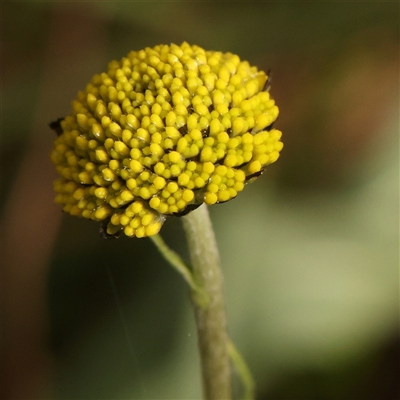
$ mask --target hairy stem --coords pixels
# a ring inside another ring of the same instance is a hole
[[[228,337],[226,327],[225,303],[223,293],[223,282],[217,245],[206,205],[202,205],[198,209],[183,217],[183,224],[187,239],[191,258],[194,281],[209,295],[209,301],[205,304],[199,301],[197,292],[192,290],[192,299],[197,327],[201,364],[204,396],[205,400],[223,400],[231,399],[231,374],[228,350]]]

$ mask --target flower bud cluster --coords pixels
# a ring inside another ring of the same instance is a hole
[[[210,205],[230,200],[243,190],[246,183],[263,172],[266,166],[276,161],[283,146],[280,131],[270,127],[278,116],[278,109],[265,88],[268,84],[268,76],[234,54],[209,51],[184,43],[180,45],[161,45],[130,53],[120,61],[110,62],[107,73],[97,74],[72,103],[73,112],[60,122],[59,135],[55,142],[51,157],[60,177],[55,183],[56,201],[70,214],[105,222],[106,235],[116,235],[122,230],[127,236],[145,237],[158,233],[166,216],[185,214],[203,203]]]

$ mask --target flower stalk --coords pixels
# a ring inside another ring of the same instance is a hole
[[[194,279],[197,285],[205,290],[209,297],[209,301],[205,304],[199,301],[198,292],[192,289],[192,300],[194,308],[198,335],[198,339],[201,362],[204,398],[208,400],[231,399],[231,374],[228,350],[228,339],[224,297],[223,292],[223,281],[217,245],[206,205],[203,205],[183,218],[183,225],[187,239],[190,253]]]
[[[192,258],[195,263],[194,269],[186,264],[179,255],[168,246],[159,234],[149,237],[153,242],[167,262],[178,272],[189,285],[197,324],[202,371],[204,399],[221,399],[220,395],[230,394],[230,381],[231,377],[229,366],[226,361],[227,354],[243,384],[243,400],[254,400],[255,385],[252,375],[245,361],[226,332],[226,319],[224,304],[222,274],[220,268],[218,251],[207,207],[204,205],[192,213],[190,219],[186,216],[183,220]],[[222,397],[226,400],[231,397]]]

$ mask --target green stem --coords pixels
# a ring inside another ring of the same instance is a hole
[[[196,210],[183,217],[183,225],[187,239],[192,262],[193,274],[195,282],[206,291],[209,296],[210,300],[205,306],[199,303],[195,292],[192,297],[197,328],[202,371],[204,398],[208,400],[231,399],[231,374],[227,344],[228,338],[226,327],[226,320],[225,305],[223,293],[223,282],[218,251],[214,234],[206,205],[202,205]]]
[[[200,258],[201,265],[197,264],[193,272],[177,253],[172,250],[164,241],[160,235],[155,235],[150,237],[163,256],[171,265],[185,280],[190,286],[192,299],[196,313],[196,318],[199,334],[199,341],[202,363],[203,382],[206,399],[228,399],[231,397],[219,397],[220,386],[228,387],[230,392],[230,382],[223,377],[217,377],[221,375],[230,376],[230,371],[226,372],[226,360],[220,367],[215,361],[215,357],[210,357],[210,352],[222,353],[224,358],[228,355],[240,378],[244,387],[244,400],[253,400],[255,385],[251,373],[244,360],[226,333],[226,323],[222,287],[222,277],[219,266],[219,258],[215,240],[207,209],[204,205],[200,210],[201,214],[196,215],[197,219],[193,222],[193,216],[183,221],[188,237],[188,242],[193,244],[189,247],[193,258],[198,263]],[[211,335],[220,338],[216,341],[212,338],[210,342],[206,342]],[[216,368],[220,371],[214,376],[213,372]],[[211,330],[205,332],[211,324],[213,326]],[[211,297],[214,296],[214,302],[210,304]],[[216,276],[209,280],[209,274]],[[226,351],[220,351],[225,345]],[[214,329],[220,329],[220,332],[215,332]],[[220,336],[227,338],[222,341]],[[218,321],[213,319],[222,318]],[[213,290],[208,291],[211,286]]]

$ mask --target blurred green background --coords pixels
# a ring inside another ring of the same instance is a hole
[[[315,400],[398,399],[399,347],[399,2],[390,2],[84,2],[28,2],[2,3],[2,115],[1,150],[2,194],[1,199],[2,271],[2,388],[5,399],[193,399],[201,398],[196,336],[187,288],[147,239],[101,240],[96,223],[63,215],[53,201],[52,183],[56,173],[48,158],[54,136],[47,123],[69,113],[71,101],[95,73],[104,71],[110,59],[119,59],[132,50],[163,43],[189,41],[210,50],[231,51],[264,70],[272,69],[272,93],[281,111],[276,127],[282,130],[285,146],[281,158],[232,202],[211,207],[224,273],[230,334],[245,357],[256,378],[258,399]],[[179,219],[170,219],[161,232],[171,246],[187,258],[186,246]],[[242,390],[236,379],[234,392],[239,396]]]

